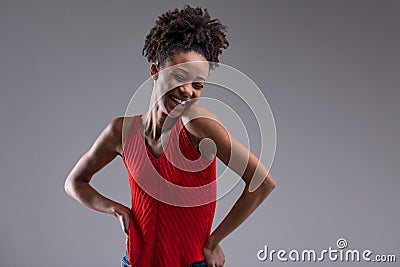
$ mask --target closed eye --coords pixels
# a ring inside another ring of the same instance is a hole
[[[174,74],[175,79],[180,82],[181,82],[185,81],[185,77],[181,76],[183,75]]]
[[[193,83],[193,87],[196,89],[201,89],[205,86],[203,84],[199,83]]]

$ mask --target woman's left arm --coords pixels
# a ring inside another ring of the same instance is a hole
[[[216,156],[226,165],[236,173],[241,176],[246,185],[241,195],[227,215],[211,234],[207,241],[203,250],[208,266],[223,266],[225,260],[223,252],[219,245],[220,242],[246,220],[266,198],[276,186],[276,182],[261,161],[235,138],[231,136],[217,117],[213,114],[212,118],[201,118],[192,120],[194,127],[200,129],[200,138],[210,138],[216,146]],[[249,191],[249,186],[252,179],[257,179],[260,183],[256,190]]]

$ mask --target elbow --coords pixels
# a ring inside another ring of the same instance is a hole
[[[263,188],[264,188],[263,192],[264,192],[266,198],[276,187],[276,182],[271,175],[268,175],[266,179],[264,180],[262,184],[263,184]]]
[[[73,184],[70,177],[68,177],[65,182],[64,185],[64,190],[68,196],[72,197],[73,188]]]
[[[248,188],[248,192],[252,193],[253,192],[257,192],[257,195],[264,199],[276,188],[276,182],[270,174],[268,174],[267,177],[265,177],[257,187],[252,189],[250,184],[247,184]]]
[[[65,191],[67,195],[69,195],[70,185],[69,178],[67,178],[64,184],[64,191]]]
[[[267,182],[269,186],[271,189],[271,191],[275,189],[277,184],[276,183],[276,182],[272,177],[271,175],[269,179],[267,179]]]
[[[276,182],[274,178],[273,179],[271,175],[268,175],[264,182],[269,190],[270,192],[275,189],[276,185]]]

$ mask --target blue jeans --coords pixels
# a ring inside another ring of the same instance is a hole
[[[125,254],[122,258],[121,261],[121,267],[130,267],[130,264],[128,260],[127,250]],[[189,267],[207,267],[206,261],[204,260],[202,261],[193,263],[188,266]]]

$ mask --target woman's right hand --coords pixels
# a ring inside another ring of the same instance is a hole
[[[122,229],[127,236],[128,234],[130,222],[130,209],[127,207],[121,204],[115,208],[113,213],[114,215],[119,221],[122,228]]]

